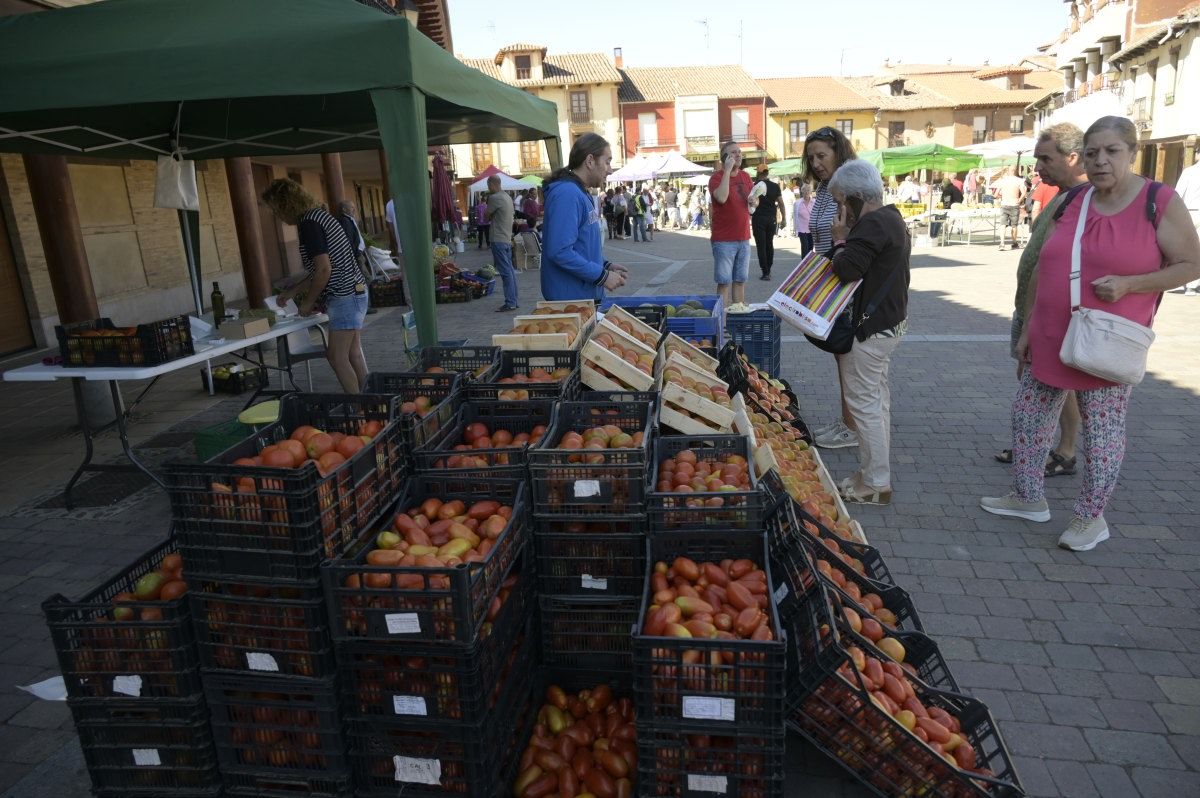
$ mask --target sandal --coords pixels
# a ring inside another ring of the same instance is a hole
[[[1012,449],[1004,449],[998,454],[994,455],[994,459],[998,462],[1005,464],[1010,464],[1013,462],[1012,457]]]
[[[1045,476],[1049,477],[1074,475],[1076,471],[1077,458],[1073,456],[1069,458],[1063,456],[1051,450],[1045,469]]]
[[[891,489],[879,489],[868,486],[861,488],[852,485],[841,488],[840,493],[845,501],[856,504],[889,505],[893,494]]]

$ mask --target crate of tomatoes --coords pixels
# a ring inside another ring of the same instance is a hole
[[[190,323],[186,314],[130,327],[117,327],[110,319],[106,318],[55,326],[63,365],[71,367],[133,367],[157,365],[194,354]]]
[[[580,389],[579,352],[568,350],[506,350],[501,353],[498,367],[489,373],[486,379],[474,380],[465,389],[469,399],[508,401],[534,399],[573,399]]]
[[[368,376],[363,389],[363,393],[393,396],[397,398],[397,416],[406,449],[411,452],[433,438],[453,421],[462,399],[462,379],[458,373],[371,372]]]
[[[642,722],[676,730],[702,733],[747,732],[782,735],[785,656],[784,635],[773,597],[766,547],[762,533],[690,531],[650,535],[647,544],[647,562],[652,564],[644,586],[640,616],[633,635],[634,675],[638,715]]]
[[[521,480],[473,478],[449,473],[413,478],[402,495],[389,528],[367,538],[351,557],[329,561],[321,570],[334,640],[374,640],[384,642],[438,640],[470,642],[499,609],[497,595],[528,540],[528,516],[525,483]]]
[[[533,539],[537,560],[537,573],[540,593],[547,596],[610,597],[631,597],[640,592],[645,576],[645,524],[641,518],[571,518],[543,517],[534,519]]]
[[[180,548],[193,574],[216,577],[236,576],[302,581],[317,580],[320,562],[338,555],[380,516],[406,477],[403,440],[394,397],[375,395],[288,394],[280,399],[280,419],[205,464],[175,462],[167,466],[166,477]]]
[[[652,530],[678,530],[698,527],[759,530],[768,507],[751,463],[753,455],[747,437],[740,435],[659,436],[654,443],[653,491],[648,498],[648,519]]]
[[[200,695],[199,662],[190,619],[182,561],[174,538],[159,544],[109,580],[75,602],[57,594],[42,603],[69,700],[187,699]]]
[[[691,733],[654,727],[643,727],[639,732],[637,751],[638,777],[644,795],[696,798],[709,795],[752,796],[756,798],[783,798],[785,775],[784,763],[785,741],[782,736],[748,732],[730,734],[712,733]]]
[[[546,432],[553,424],[559,404],[556,400],[541,399],[522,401],[467,400],[463,403],[456,418],[438,435],[416,451],[413,456],[414,468],[417,473],[453,472],[474,476],[522,479],[526,476],[529,452],[541,446]]]

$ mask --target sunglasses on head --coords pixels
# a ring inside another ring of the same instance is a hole
[[[823,127],[811,133],[806,137],[806,141],[821,140],[828,140],[835,141],[837,138],[837,133],[832,127]]]

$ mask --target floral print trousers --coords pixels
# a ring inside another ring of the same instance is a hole
[[[1132,386],[1115,385],[1110,387],[1076,391],[1081,416],[1084,466],[1081,488],[1074,509],[1075,516],[1091,520],[1101,516],[1116,485],[1126,446],[1126,417]],[[1026,502],[1040,501],[1044,497],[1045,463],[1054,444],[1057,425],[1067,391],[1044,384],[1033,377],[1032,369],[1026,368],[1015,399],[1012,413],[1014,488],[1019,498]]]

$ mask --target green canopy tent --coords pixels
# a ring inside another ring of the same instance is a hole
[[[517,181],[531,187],[540,187],[543,183],[543,179],[536,175],[525,175]]]
[[[884,176],[904,174],[925,169],[951,173],[961,172],[979,166],[981,156],[935,143],[922,144],[867,151],[858,153],[859,158],[866,160],[876,166]]]
[[[561,163],[556,106],[465,66],[402,19],[349,0],[108,0],[81,7],[0,18],[0,151],[144,159],[169,153],[176,144],[188,159],[203,159],[383,149],[387,154],[399,236],[413,266],[432,263],[427,149],[429,145],[545,139],[552,167]],[[432,269],[407,270],[421,344],[437,343]],[[197,286],[199,268],[190,275]]]
[[[772,177],[782,177],[801,174],[804,168],[804,159],[801,157],[798,157],[777,161],[768,165],[768,174]]]

